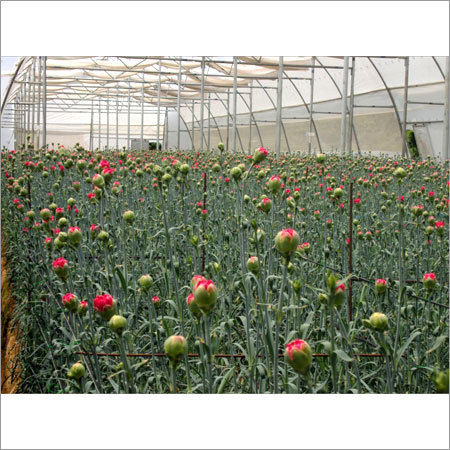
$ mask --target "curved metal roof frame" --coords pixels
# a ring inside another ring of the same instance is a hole
[[[442,103],[408,101],[408,89],[437,84],[448,85],[448,61],[438,57],[351,57],[355,64],[348,64],[349,57],[234,57],[220,57],[120,56],[116,57],[21,57],[9,83],[1,106],[2,124],[11,125],[19,135],[19,142],[25,143],[25,136],[31,132],[34,143],[35,138],[35,116],[39,124],[40,113],[91,113],[91,130],[94,104],[105,104],[109,112],[109,98],[116,102],[117,112],[128,109],[128,113],[158,114],[157,139],[160,140],[160,116],[172,110],[178,113],[178,123],[183,121],[193,144],[194,127],[201,129],[200,150],[206,142],[204,130],[206,123],[212,121],[222,139],[219,117],[227,117],[227,141],[231,121],[233,141],[232,150],[237,151],[236,136],[243,151],[244,147],[236,117],[248,115],[248,124],[255,127],[262,145],[261,123],[254,112],[277,111],[276,124],[277,133],[276,152],[280,154],[282,131],[289,153],[292,147],[281,114],[284,109],[297,106],[304,108],[309,117],[298,118],[310,121],[310,140],[314,135],[321,150],[321,141],[316,120],[327,112],[314,110],[316,102],[341,100],[345,117],[341,116],[343,132],[348,119],[351,134],[341,137],[341,152],[351,151],[351,138],[353,134],[359,153],[360,149],[353,117],[353,104],[354,96],[379,90],[374,81],[378,77],[391,105],[370,105],[365,108],[382,107],[394,111],[403,141],[402,155],[406,155],[406,129],[409,103],[443,106],[444,117],[448,117],[448,99]],[[413,85],[408,82],[410,60],[425,67],[418,76],[419,82]],[[363,75],[372,81],[353,89],[355,71],[357,80],[363,77],[359,67],[365,59],[370,63]],[[444,123],[443,156],[448,157],[448,123]],[[404,65],[404,73],[397,66],[396,71],[383,67],[389,60]],[[283,85],[290,89],[289,105],[283,105]],[[14,120],[4,114],[8,105],[14,105]],[[403,106],[393,96],[394,91],[402,90]],[[348,86],[350,72],[351,88],[343,97],[343,86]],[[230,92],[238,105],[230,110]],[[187,126],[186,114],[192,115],[192,129]],[[178,148],[180,141],[180,130],[178,125],[177,136]],[[43,145],[47,144],[44,130]],[[399,84],[397,74],[404,80]],[[116,134],[119,127],[117,114]],[[196,107],[200,109],[200,114],[196,114]],[[226,112],[220,113],[218,106]],[[350,68],[344,74],[344,67]],[[433,66],[436,73],[430,73]],[[276,91],[271,97],[270,90]],[[331,111],[335,116],[340,113]],[[204,117],[205,109],[208,117]]]

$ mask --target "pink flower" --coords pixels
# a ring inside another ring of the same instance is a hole
[[[112,296],[108,294],[103,294],[105,295],[100,295],[95,297],[94,300],[94,307],[95,311],[102,313],[111,308],[114,306],[114,300]]]
[[[55,269],[59,268],[63,269],[68,266],[68,264],[67,260],[61,257],[53,261],[52,265],[54,270]]]
[[[152,302],[155,303],[159,303],[160,301],[159,297],[157,296],[153,296],[152,298]]]
[[[292,341],[285,346],[286,352],[290,360],[293,360],[295,351],[302,351],[306,348],[307,344],[305,341],[299,339],[295,339],[297,340]]]

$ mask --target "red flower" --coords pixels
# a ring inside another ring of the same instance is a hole
[[[293,360],[294,352],[295,351],[303,351],[307,344],[304,340],[296,339],[285,346],[287,354],[290,360]]]
[[[67,260],[61,257],[53,261],[52,265],[54,270],[58,268],[63,269],[68,266],[68,264]]]
[[[113,307],[114,305],[114,300],[112,296],[108,294],[103,294],[105,295],[100,295],[94,298],[94,308],[96,311],[101,313]]]

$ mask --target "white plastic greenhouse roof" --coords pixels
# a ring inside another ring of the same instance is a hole
[[[74,57],[48,56],[45,63],[46,101],[46,132],[49,136],[74,137],[83,140],[87,135],[103,137],[107,123],[112,145],[116,136],[123,146],[125,142],[143,135],[147,138],[162,141],[166,132],[166,147],[192,147],[195,143],[194,132],[209,125],[219,132],[235,119],[238,127],[253,125],[261,136],[259,128],[277,122],[277,111],[282,110],[280,119],[282,124],[312,121],[319,146],[320,135],[316,122],[340,117],[342,109],[342,97],[344,78],[344,57],[282,57],[282,74],[280,74],[280,57],[243,56],[237,57],[182,57],[158,56]],[[416,122],[436,130],[430,132],[431,151],[437,156],[442,150],[442,132],[437,131],[437,124],[442,128],[444,117],[444,89],[447,66],[446,57],[359,57],[349,58],[349,71],[353,74],[354,116],[373,116],[390,113],[400,134],[404,118],[406,61],[408,65],[407,122],[410,129]],[[31,107],[34,123],[29,118],[27,131],[42,132],[41,114],[44,57],[22,57],[18,62],[2,100],[2,127],[18,128],[17,113]],[[174,110],[182,123],[181,141],[174,138],[173,121]],[[288,151],[298,144],[284,128],[283,136]],[[347,88],[348,103],[351,92],[350,83]],[[355,121],[354,132],[358,136],[358,125]],[[248,150],[241,141],[241,150]],[[283,86],[279,90],[280,77]]]

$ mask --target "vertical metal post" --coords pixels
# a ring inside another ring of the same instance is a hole
[[[34,57],[32,67],[32,84],[33,82],[32,89],[32,120],[31,133],[32,137],[31,140],[34,150],[35,148],[35,115],[36,93],[36,57]]]
[[[109,121],[109,104],[110,90],[108,87],[107,92],[106,104],[107,108],[107,121],[106,140],[106,149],[109,150],[109,134],[110,130]]]
[[[313,111],[314,91],[315,69],[315,57],[312,57],[311,79],[310,82],[310,96],[309,119],[309,123],[308,146],[308,155],[311,155],[312,149],[312,140],[313,118]]]
[[[341,106],[342,104],[341,113],[341,140],[340,144],[341,150],[341,154],[345,155],[346,134],[347,116],[347,106],[348,84],[348,79],[349,57],[347,56],[344,57],[343,78],[342,101]]]
[[[202,57],[201,70],[202,68],[201,77],[201,95],[200,116],[200,151],[203,151],[204,128],[203,124],[204,118],[204,81],[205,61],[205,57]]]
[[[89,149],[91,152],[93,149],[93,129],[94,111],[94,101],[92,98],[91,103],[91,113],[90,130]]]
[[[277,87],[277,99],[276,122],[276,154],[279,158],[281,151],[281,128],[282,106],[282,98],[283,76],[283,56],[279,56],[279,60],[278,80]]]
[[[194,109],[195,105],[195,101],[193,99],[192,104],[192,139],[192,150],[195,150],[194,137],[195,118]]]
[[[252,111],[253,95],[253,80],[251,80],[250,83],[249,105],[249,134],[248,149],[248,153],[251,153],[252,149],[252,121],[253,115]]]
[[[352,57],[351,76],[350,95],[349,118],[348,141],[347,140],[348,154],[352,157],[352,151],[353,129],[353,125],[354,103],[354,89],[355,67],[355,57]]]
[[[41,120],[41,94],[42,72],[42,57],[38,57],[38,95],[37,116],[37,127],[38,131],[37,136],[37,148],[40,148],[41,128],[40,130]]]
[[[443,143],[442,156],[445,160],[450,158],[449,137],[449,87],[450,65],[449,58],[447,55],[446,59],[445,82],[445,87],[444,91],[445,95],[444,102],[444,113],[443,134],[444,132],[443,139]]]
[[[129,80],[128,87],[128,96],[127,115],[127,150],[131,149],[130,148],[130,116],[131,96],[131,83]]]
[[[31,90],[30,81],[31,75],[29,70],[27,73],[27,80],[25,85],[26,91],[26,112],[27,110],[26,119],[26,150],[28,150],[28,142],[29,142],[28,138],[30,134],[30,124],[31,114],[30,110],[31,98]]]
[[[233,117],[232,140],[232,152],[236,154],[236,142],[237,120],[237,57],[233,57]]]
[[[144,130],[144,83],[145,79],[144,77],[144,73],[142,73],[142,79],[141,98],[141,134],[140,138],[141,144],[141,150],[144,150],[144,136],[143,138]]]
[[[157,151],[159,151],[160,143],[160,116],[161,112],[160,108],[161,94],[161,58],[159,61],[159,66],[158,85],[158,89],[157,110]]]
[[[210,132],[211,126],[210,128],[211,114],[211,107],[210,92],[208,95],[208,122],[207,120],[208,128],[208,137],[207,144],[208,152],[211,148],[211,144],[210,139],[211,137]]]
[[[99,98],[98,106],[99,110],[98,123],[98,147],[100,151],[101,149],[101,99]]]
[[[227,89],[227,101],[226,106],[227,104],[226,119],[226,128],[227,132],[226,139],[226,148],[228,152],[229,146],[229,142],[230,114],[230,91],[231,90]]]
[[[348,243],[349,251],[348,275],[352,275],[353,267],[352,263],[353,241],[353,184],[351,181],[350,185],[349,196],[349,245]],[[352,276],[350,276],[348,284],[348,313],[349,321],[353,320],[352,319]]]
[[[165,119],[164,124],[165,122],[164,131],[165,140],[164,145],[164,150],[168,150],[168,136],[169,132],[168,127],[168,107],[165,107]]]
[[[408,95],[409,73],[409,57],[406,57],[404,61],[405,68],[404,89],[403,115],[402,126],[402,136],[403,140],[402,145],[402,157],[406,157],[408,155],[407,142],[406,130],[407,120],[407,115]]]
[[[181,57],[179,61],[178,80],[177,102],[177,150],[180,150],[180,132],[181,118],[180,114],[181,114],[180,108],[181,104],[181,74],[182,64]]]
[[[119,85],[117,85],[116,105],[116,150],[120,149],[119,148]]]

